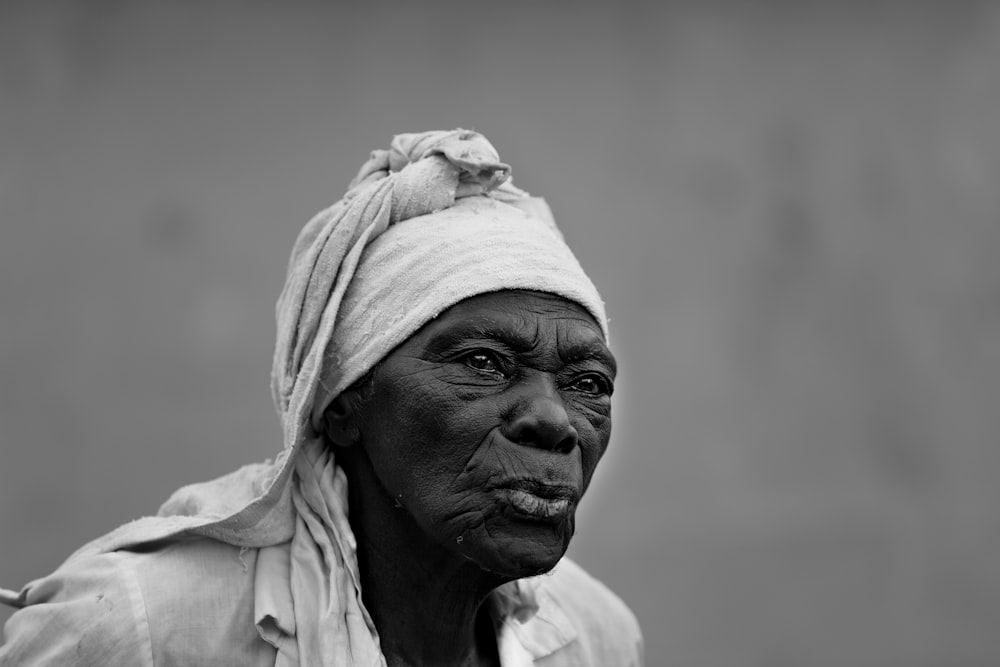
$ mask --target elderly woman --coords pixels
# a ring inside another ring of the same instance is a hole
[[[607,323],[601,298],[560,236],[545,203],[515,188],[492,146],[477,133],[460,130],[396,136],[389,150],[374,151],[342,201],[317,215],[299,234],[277,310],[278,336],[272,375],[273,396],[283,423],[284,449],[274,462],[248,466],[219,479],[177,490],[156,516],[139,519],[79,549],[53,574],[1,596],[19,608],[6,625],[0,665],[638,665],[642,643],[635,619],[621,600],[563,556],[574,531],[575,510],[609,441],[615,361],[607,346]]]

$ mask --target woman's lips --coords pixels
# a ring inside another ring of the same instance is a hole
[[[517,513],[530,518],[553,521],[565,518],[569,513],[577,494],[572,487],[544,484],[528,480],[524,480],[507,485],[502,489],[507,504]]]
[[[523,515],[540,519],[554,519],[563,517],[567,514],[570,506],[570,501],[566,498],[553,499],[540,497],[526,491],[510,488],[507,492],[507,501],[514,510]]]

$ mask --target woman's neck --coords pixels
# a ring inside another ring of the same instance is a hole
[[[406,511],[394,504],[371,474],[363,453],[353,452],[339,457],[351,481],[349,488],[350,521],[357,540],[357,552],[363,601],[379,633],[381,649],[390,667],[406,665],[498,665],[495,630],[485,602],[490,592],[506,580],[482,570],[478,565],[431,542]]]

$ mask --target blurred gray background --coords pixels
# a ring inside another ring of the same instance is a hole
[[[548,198],[570,242],[609,304],[615,350],[621,363],[613,443],[585,505],[572,554],[630,603],[645,629],[649,666],[971,666],[1000,664],[1000,18],[1000,2],[379,3],[345,6],[315,2],[3,2],[0,11],[0,584],[11,589],[48,572],[82,542],[156,507],[173,489],[276,454],[281,439],[268,388],[275,302],[294,237],[310,215],[338,199],[367,154],[398,132],[471,127],[484,132],[513,167],[515,184]]]

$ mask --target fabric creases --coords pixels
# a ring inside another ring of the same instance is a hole
[[[297,514],[295,530],[291,546],[290,587],[295,618],[310,619],[304,623],[296,623],[296,641],[300,663],[305,664],[384,666],[385,662],[379,647],[377,631],[362,602],[355,550],[356,544],[347,517],[347,480],[342,469],[336,466],[331,452],[315,439],[305,445],[296,463],[296,481],[291,491]]]

